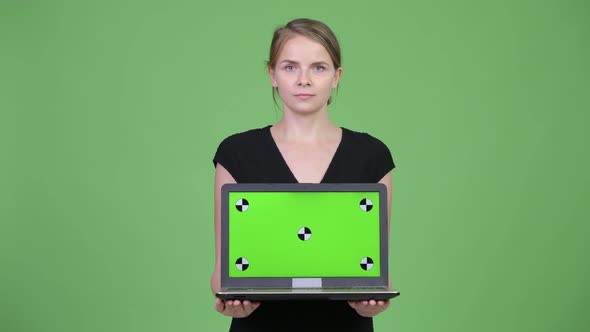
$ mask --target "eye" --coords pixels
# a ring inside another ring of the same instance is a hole
[[[287,65],[283,68],[287,71],[292,71],[296,68],[292,65]]]
[[[314,67],[314,70],[320,72],[325,71],[326,69],[326,67],[321,65],[318,65]]]

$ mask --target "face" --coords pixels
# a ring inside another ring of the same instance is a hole
[[[305,36],[295,36],[286,42],[279,54],[274,68],[268,68],[273,87],[277,87],[280,96],[283,102],[283,108],[285,112],[310,113],[326,109],[328,100],[331,94],[331,90],[337,87],[342,72],[342,68],[335,68],[329,54],[323,45]]]

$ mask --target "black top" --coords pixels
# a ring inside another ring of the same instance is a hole
[[[339,331],[373,332],[373,320],[357,314],[346,301],[317,301],[264,301],[248,318],[232,319],[230,332],[261,331]],[[232,135],[224,139],[219,146],[213,160],[215,166],[219,163],[224,166],[238,183],[297,183],[296,179],[283,158],[272,136],[269,126],[253,129]],[[395,167],[390,151],[384,143],[371,135],[342,128],[342,139],[321,182],[326,183],[376,183]]]

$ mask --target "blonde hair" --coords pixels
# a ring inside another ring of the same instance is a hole
[[[277,28],[274,32],[270,48],[269,60],[266,62],[267,68],[274,68],[280,52],[285,43],[292,38],[298,35],[307,37],[323,45],[329,54],[335,69],[341,68],[341,51],[339,43],[333,31],[324,23],[320,21],[306,18],[299,18],[291,21],[284,25]],[[272,87],[272,94],[274,102],[278,105],[276,99],[276,92],[278,92],[278,88]],[[328,106],[331,102],[331,96],[328,100]]]

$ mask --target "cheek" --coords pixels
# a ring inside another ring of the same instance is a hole
[[[280,87],[286,87],[290,85],[291,84],[289,78],[284,76],[277,76],[275,79],[275,84],[276,84]]]
[[[332,91],[335,87],[335,83],[334,80],[330,79],[326,80],[325,84],[323,84],[323,90],[327,91],[327,93],[331,93],[331,89]]]

